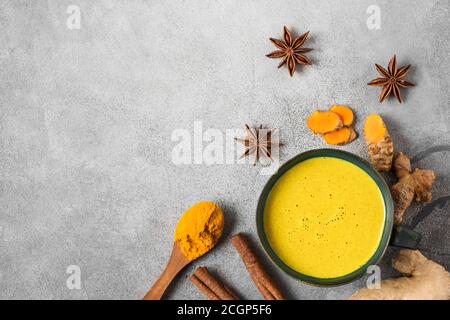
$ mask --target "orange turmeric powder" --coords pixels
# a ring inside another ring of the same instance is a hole
[[[180,219],[175,230],[174,240],[181,250],[184,255],[191,261],[198,258],[213,248],[222,234],[224,222],[223,213],[219,206],[213,202],[207,201],[202,201],[187,209]]]

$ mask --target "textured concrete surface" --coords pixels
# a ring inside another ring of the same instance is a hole
[[[426,255],[450,267],[449,207],[445,197],[449,195],[449,136],[450,12],[448,0],[402,1],[361,0],[245,1],[183,1],[1,0],[0,10],[0,299],[130,299],[141,298],[163,267],[171,249],[172,231],[182,211],[198,200],[209,199],[219,202],[224,208],[227,222],[224,238],[216,249],[194,265],[205,265],[222,276],[247,299],[260,297],[228,241],[230,234],[240,231],[248,232],[256,244],[254,217],[257,198],[269,176],[260,175],[260,168],[245,164],[175,165],[172,160],[172,133],[179,128],[193,132],[194,121],[202,121],[203,127],[225,130],[261,123],[281,129],[281,163],[303,151],[324,146],[320,138],[309,133],[304,124],[305,116],[315,108],[326,108],[333,103],[348,103],[357,113],[356,129],[361,132],[364,117],[371,112],[381,113],[386,119],[397,147],[413,155],[419,154],[417,165],[434,168],[438,176],[434,189],[435,198],[442,200],[421,213],[423,206],[414,205],[408,213],[408,221],[421,214],[416,229],[423,234],[422,247]],[[264,55],[274,49],[268,37],[280,37],[285,24],[298,33],[311,30],[306,46],[316,49],[309,54],[315,65],[299,69],[293,78]],[[379,90],[365,84],[377,75],[372,63],[386,64],[395,52],[400,64],[413,64],[409,79],[418,85],[403,93],[406,101],[400,105],[394,99],[380,105],[377,100]],[[267,263],[291,299],[341,299],[365,284],[365,279],[337,288],[318,288],[294,281]],[[203,298],[185,277],[193,271],[193,266],[184,271],[168,292],[167,298]],[[81,273],[81,290],[70,290],[66,284],[69,265],[79,266]],[[367,27],[367,7],[377,5],[381,10],[381,28],[375,31]],[[68,29],[69,5],[79,6],[81,14],[80,29]],[[362,138],[341,148],[366,157]],[[397,274],[389,267],[389,259],[395,250],[390,248],[381,265],[384,277]]]

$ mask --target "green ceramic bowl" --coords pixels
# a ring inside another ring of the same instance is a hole
[[[370,164],[361,158],[348,152],[332,149],[318,149],[305,152],[298,155],[281,166],[277,172],[271,177],[265,186],[260,196],[258,203],[256,217],[257,229],[259,237],[263,247],[270,258],[278,267],[291,276],[295,278],[314,285],[326,286],[339,285],[351,282],[365,274],[368,266],[376,264],[380,261],[386,250],[389,244],[393,229],[394,211],[393,202],[389,188],[382,176],[377,171],[372,168]],[[375,252],[371,258],[362,266],[358,269],[346,275],[335,278],[318,278],[303,274],[291,268],[280,259],[271,247],[266,235],[264,225],[264,211],[267,199],[272,188],[280,177],[290,169],[301,162],[316,157],[332,157],[345,160],[354,164],[362,169],[376,182],[382,194],[384,200],[385,212],[385,221],[381,239]]]

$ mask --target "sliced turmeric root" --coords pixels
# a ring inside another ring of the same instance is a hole
[[[343,105],[332,105],[330,109],[328,110],[339,115],[343,123],[343,125],[348,127],[352,125],[354,120],[354,114],[351,108],[347,106]]]
[[[388,133],[386,126],[381,116],[377,114],[372,114],[367,116],[365,121],[364,130],[364,134],[367,144],[375,144],[381,141]]]
[[[329,133],[324,134],[324,139],[327,144],[336,145],[340,145],[349,143],[354,140],[357,136],[357,135],[353,127],[344,127],[342,128],[337,130]]]
[[[340,145],[348,143],[354,140],[358,136],[352,126],[354,119],[354,114],[352,109],[344,105],[332,105],[328,111],[316,111],[309,115],[307,119],[307,125],[309,129],[315,133],[322,134],[326,143],[334,145]]]
[[[307,119],[307,125],[310,130],[315,133],[325,134],[342,128],[343,124],[340,116],[333,112],[329,111],[323,111],[317,110],[310,114]]]
[[[377,114],[372,114],[366,117],[364,128],[364,135],[367,145],[369,157],[373,166],[379,171],[387,171],[391,170],[394,153],[394,146],[386,126],[381,116]]]

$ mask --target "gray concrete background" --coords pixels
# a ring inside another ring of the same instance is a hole
[[[450,145],[449,130],[450,16],[449,1],[306,0],[300,1],[199,1],[82,1],[13,1],[1,0],[0,10],[0,298],[9,299],[140,299],[164,266],[170,252],[174,226],[183,210],[200,199],[210,199],[222,204],[226,217],[225,235],[217,248],[183,272],[168,292],[167,298],[199,299],[203,298],[186,278],[197,265],[205,265],[223,277],[245,298],[255,299],[260,297],[228,240],[232,233],[245,230],[257,244],[254,221],[257,197],[268,178],[250,165],[174,165],[171,156],[173,146],[171,135],[175,129],[193,130],[194,121],[202,121],[204,128],[226,129],[261,123],[281,129],[281,163],[303,151],[324,146],[320,138],[309,133],[305,126],[305,116],[314,109],[327,107],[333,103],[349,104],[357,113],[356,129],[360,133],[365,115],[376,111],[384,116],[397,147],[413,155],[423,152],[426,156],[416,164],[435,169],[438,176],[434,189],[435,199],[442,198],[441,208],[437,207],[415,229],[423,233],[422,247],[426,255],[450,267],[450,245],[448,207],[442,199],[449,194],[449,154],[427,149],[439,145]],[[282,37],[282,25],[288,25],[296,35],[307,30],[312,32],[305,46],[316,49],[309,54],[315,65],[299,69],[291,79],[286,69],[276,69],[278,62],[264,56],[274,48],[267,38]],[[411,63],[413,67],[408,78],[418,86],[403,92],[405,103],[400,105],[394,99],[380,105],[377,99],[379,90],[365,84],[377,75],[372,63],[386,64],[395,52],[400,65]],[[267,264],[291,299],[341,299],[365,284],[365,279],[337,288],[318,288],[297,282]],[[81,267],[82,290],[69,290],[66,285],[68,265]],[[381,9],[381,30],[369,30],[366,25],[368,5],[378,5]],[[66,27],[68,5],[78,5],[81,10],[81,30],[71,30]],[[367,157],[362,137],[341,149]],[[389,266],[389,259],[395,250],[391,248],[381,264],[384,278],[396,274]],[[414,205],[408,212],[408,220],[417,215],[423,206]]]

